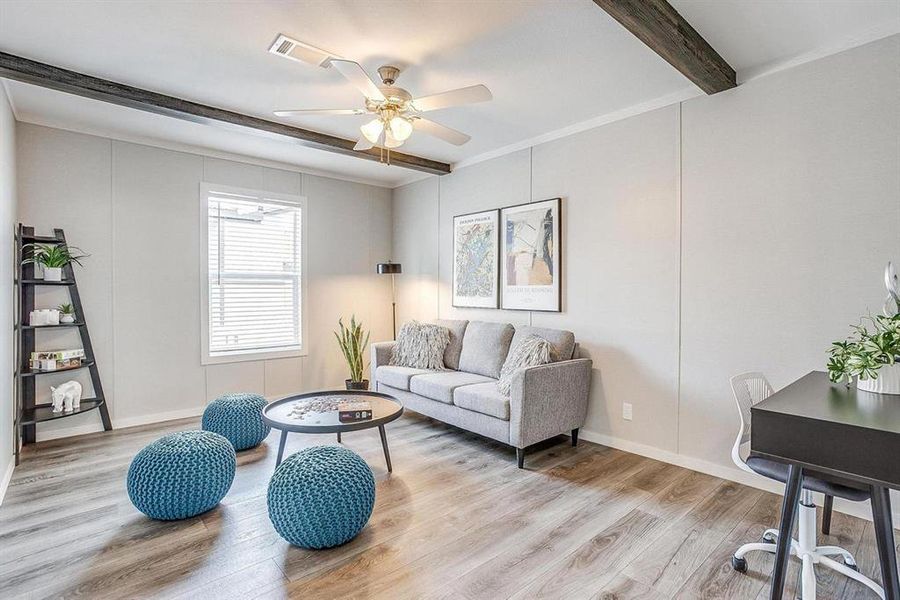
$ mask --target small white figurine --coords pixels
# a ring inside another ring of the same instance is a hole
[[[64,411],[68,412],[80,408],[80,403],[82,392],[82,385],[76,381],[69,381],[59,386],[55,387],[51,386],[52,412],[56,413]]]

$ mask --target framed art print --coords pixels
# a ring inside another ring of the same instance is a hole
[[[561,312],[561,199],[555,199],[502,208],[500,214],[502,236],[501,258],[502,309]]]
[[[491,210],[477,213],[455,216],[453,223],[453,282],[452,290],[454,307],[468,307],[497,308],[499,297],[498,275],[499,271],[499,243],[498,210]]]

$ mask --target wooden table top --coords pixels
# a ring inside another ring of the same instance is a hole
[[[362,391],[331,390],[307,393],[290,396],[271,403],[264,408],[262,414],[264,422],[274,428],[291,432],[314,433],[329,433],[353,431],[379,426],[399,418],[403,411],[403,406],[391,396],[380,392]],[[308,401],[322,397],[346,400],[348,402],[368,402],[373,412],[372,418],[364,421],[344,423],[340,422],[337,410],[309,413],[301,417],[289,416],[294,406],[299,402]]]

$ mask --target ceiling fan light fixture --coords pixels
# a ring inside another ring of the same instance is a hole
[[[409,119],[399,116],[394,116],[389,123],[389,129],[393,138],[402,143],[409,138],[413,131],[413,126]]]
[[[384,128],[383,124],[380,118],[376,118],[360,127],[360,130],[363,136],[370,142],[374,144],[377,144]]]
[[[384,147],[388,149],[393,149],[402,146],[404,142],[403,140],[400,140],[393,136],[389,127],[385,131],[384,143]]]

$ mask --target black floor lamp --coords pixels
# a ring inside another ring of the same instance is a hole
[[[376,266],[376,270],[378,274],[388,274],[391,276],[392,298],[392,310],[393,336],[395,340],[397,335],[396,320],[396,307],[395,284],[394,275],[402,273],[401,264],[389,261],[386,263],[378,263]]]

